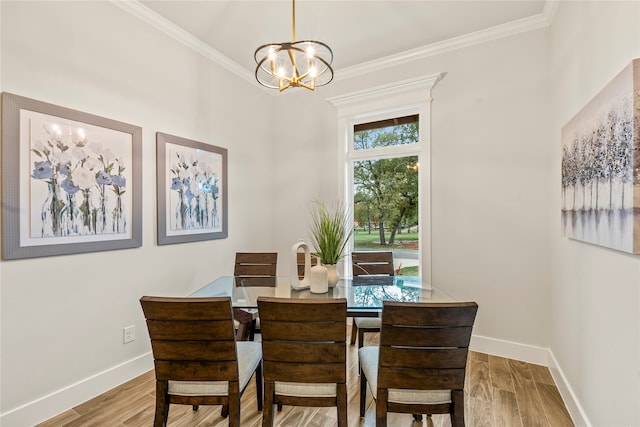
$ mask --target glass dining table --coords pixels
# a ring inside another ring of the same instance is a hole
[[[289,277],[252,278],[228,276],[221,276],[189,295],[189,297],[215,297],[226,296],[231,297],[232,308],[246,310],[257,309],[257,297],[264,296],[298,299],[313,298],[346,298],[348,317],[378,317],[382,309],[382,302],[386,300],[408,302],[455,302],[453,298],[441,290],[434,287],[429,283],[416,276],[374,276],[346,278],[341,278],[336,286],[331,288],[325,293],[311,293],[309,289],[297,289],[292,286]]]

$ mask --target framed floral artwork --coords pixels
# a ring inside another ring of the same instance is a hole
[[[141,169],[141,128],[132,125],[4,92],[2,96],[2,259],[17,259],[72,254],[139,247],[142,243]]]
[[[157,185],[158,245],[227,238],[228,234],[227,205],[227,149],[159,132],[156,134],[157,152]]]

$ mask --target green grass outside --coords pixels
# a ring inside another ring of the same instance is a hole
[[[396,234],[393,247],[388,245],[384,246],[380,245],[379,233],[377,230],[373,230],[370,234],[366,231],[358,231],[354,232],[354,245],[356,248],[369,249],[381,249],[386,248],[391,249],[396,248],[413,249],[417,250],[417,243],[419,239],[417,232]],[[385,235],[385,239],[388,241],[390,234],[388,231]]]

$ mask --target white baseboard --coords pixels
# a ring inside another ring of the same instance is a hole
[[[522,361],[529,363],[548,366],[549,349],[535,346],[482,336],[474,335],[471,337],[470,349],[475,351]]]
[[[23,427],[32,426],[55,416],[110,389],[146,372],[153,369],[153,358],[150,352],[101,372],[28,403],[0,414],[0,427]]]
[[[549,368],[558,389],[562,397],[576,427],[593,427],[582,407],[571,387],[551,350],[549,350]]]

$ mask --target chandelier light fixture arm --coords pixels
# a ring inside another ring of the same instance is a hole
[[[255,74],[257,81],[265,87],[277,89],[281,92],[290,87],[302,87],[313,91],[317,87],[325,85],[333,80],[333,70],[331,66],[333,59],[333,53],[330,47],[324,43],[312,40],[295,41],[295,0],[292,0],[292,42],[272,43],[266,44],[257,48],[254,54],[254,58],[257,64]]]

